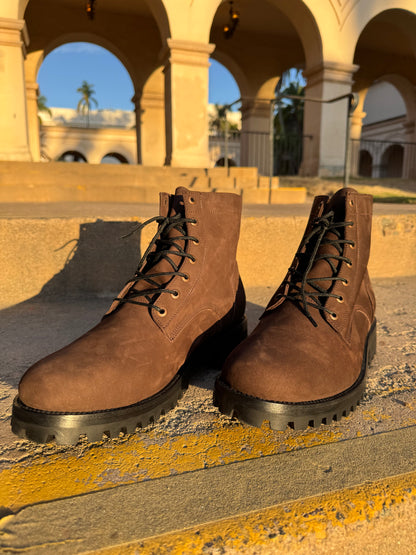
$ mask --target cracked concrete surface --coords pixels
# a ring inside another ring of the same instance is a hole
[[[355,414],[329,427],[335,432],[340,432],[343,439],[374,434],[416,424],[416,334],[415,319],[416,277],[384,279],[373,280],[377,299],[378,351],[369,373],[367,391],[361,405]],[[2,311],[1,316],[0,344],[3,355],[0,365],[0,470],[18,462],[29,461],[34,457],[45,454],[68,452],[77,453],[85,450],[85,444],[71,447],[35,444],[15,437],[10,430],[11,405],[20,377],[28,366],[40,358],[59,348],[92,327],[106,310],[110,300],[95,298],[84,299],[78,298],[70,301],[60,300],[38,302],[28,301]],[[205,434],[216,426],[241,426],[218,413],[211,400],[213,384],[218,369],[209,369],[194,376],[189,389],[176,408],[160,419],[151,429],[167,438],[187,433]],[[274,290],[270,287],[247,290],[249,326],[253,327]],[[284,437],[300,437],[302,432],[283,432]],[[274,432],[277,441],[282,441],[282,432]],[[147,434],[149,428],[139,432],[140,437]],[[287,447],[282,443],[282,451]],[[127,441],[123,439],[110,442]]]

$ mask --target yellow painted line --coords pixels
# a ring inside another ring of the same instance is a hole
[[[265,427],[260,429],[238,425],[227,427],[219,426],[210,432],[202,434],[186,434],[170,438],[160,433],[150,432],[128,437],[125,441],[121,440],[86,446],[84,451],[71,451],[33,457],[29,463],[19,463],[0,472],[0,505],[14,510],[26,505],[98,491],[125,484],[143,481],[275,454],[337,441],[343,438],[343,434],[338,430],[309,430],[300,435],[293,435],[283,432],[275,432]]]
[[[326,538],[331,529],[340,528],[362,521],[371,521],[393,506],[416,498],[416,471],[351,488],[283,504],[258,511],[194,527],[181,531],[117,546],[101,549],[90,552],[99,555],[126,555],[136,553],[143,555],[186,555],[220,552],[225,548],[234,553],[244,553],[247,548],[267,547],[270,553],[279,552],[279,547],[288,546],[288,540],[300,541],[306,537],[321,541]]]

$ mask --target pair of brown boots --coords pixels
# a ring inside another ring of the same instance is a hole
[[[148,220],[158,222],[158,230],[142,258],[134,277],[128,282],[99,324],[76,341],[32,366],[22,378],[13,408],[12,427],[14,432],[35,441],[75,444],[83,434],[91,441],[100,440],[104,434],[113,438],[145,426],[173,407],[186,387],[190,374],[209,358],[225,364],[215,386],[214,402],[223,413],[256,426],[268,420],[272,429],[304,428],[330,422],[348,414],[359,401],[364,391],[366,372],[376,347],[375,300],[367,270],[370,247],[372,198],[350,189],[341,189],[331,198],[320,196],[315,198],[304,237],[283,282],[271,299],[256,328],[246,340],[245,295],[236,260],[241,214],[241,196],[225,193],[200,193],[180,187],[174,195],[160,194],[160,216]],[[278,256],[271,242],[269,252],[262,255]]]

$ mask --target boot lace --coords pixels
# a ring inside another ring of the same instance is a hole
[[[196,223],[195,219],[183,217],[180,213],[169,217],[159,216],[153,217],[140,225],[125,237],[129,236],[153,222],[158,222],[158,229],[143,255],[134,276],[126,282],[134,284],[123,298],[117,296],[114,300],[123,303],[129,303],[146,306],[164,315],[166,310],[156,305],[154,300],[162,293],[168,293],[176,297],[179,292],[165,287],[174,276],[181,276],[186,282],[189,277],[186,273],[180,271],[181,262],[187,258],[195,262],[195,257],[184,250],[187,241],[200,242],[197,238],[187,234],[186,223]],[[150,273],[150,271],[160,260],[166,260],[173,267],[171,271]],[[138,290],[133,286],[143,281],[152,287]],[[173,229],[179,232],[179,235],[173,237],[168,235]],[[176,263],[171,257],[173,255],[181,257],[180,263]],[[166,278],[162,284],[155,279],[161,277]],[[157,247],[152,251],[153,246]]]
[[[289,268],[287,279],[281,284],[287,289],[286,293],[279,294],[278,298],[285,298],[292,301],[301,306],[305,314],[316,328],[317,324],[310,312],[310,307],[328,313],[333,319],[337,318],[337,314],[325,307],[326,300],[331,297],[343,301],[343,297],[330,292],[335,282],[341,281],[348,285],[348,280],[337,275],[339,263],[344,262],[351,265],[351,260],[343,255],[344,245],[348,244],[354,247],[354,242],[343,238],[342,228],[354,225],[352,221],[342,222],[334,221],[334,212],[330,211],[320,217],[315,219],[310,233],[303,240],[295,257],[297,264]],[[331,272],[330,276],[308,277],[313,265],[320,260],[325,260],[329,265]],[[329,245],[335,247],[337,254],[325,252],[318,254],[320,245]],[[327,288],[323,288],[318,282],[329,282]],[[336,238],[328,238],[329,232],[333,234]]]

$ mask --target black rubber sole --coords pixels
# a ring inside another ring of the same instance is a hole
[[[116,438],[123,434],[129,434],[156,421],[159,417],[173,408],[187,388],[190,376],[199,370],[201,365],[212,364],[221,365],[231,350],[241,342],[247,335],[247,322],[245,317],[239,324],[220,334],[207,338],[183,365],[170,383],[162,390],[151,397],[129,406],[101,411],[80,413],[65,413],[36,410],[23,404],[18,397],[14,399],[11,424],[13,432],[19,436],[39,443],[76,444],[82,436],[86,436],[89,442],[101,441],[103,437]]]
[[[271,429],[284,431],[287,427],[294,429],[305,429],[309,427],[317,427],[323,424],[329,424],[333,421],[337,421],[346,416],[356,408],[365,392],[367,370],[376,352],[376,321],[374,321],[368,334],[364,351],[360,376],[351,387],[335,396],[305,403],[283,403],[263,400],[243,393],[232,388],[219,377],[216,381],[214,392],[214,403],[222,413],[230,417],[234,417],[243,422],[256,427],[261,427],[265,421],[269,423]]]

